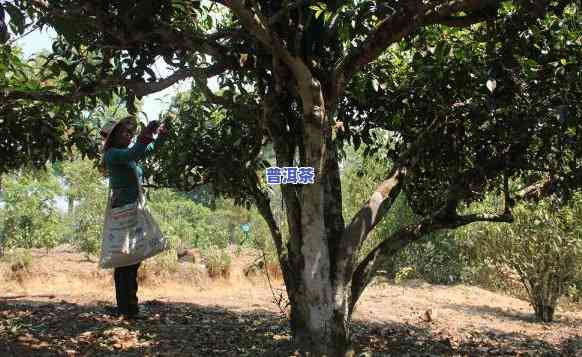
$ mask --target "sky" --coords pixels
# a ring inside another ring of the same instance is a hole
[[[184,91],[190,88],[192,80],[188,79],[179,82],[164,90],[147,96],[143,98],[144,108],[143,110],[147,116],[148,121],[158,119],[158,115],[169,107],[172,96],[178,91]],[[46,29],[42,31],[36,30],[22,38],[18,39],[14,44],[23,49],[24,58],[29,58],[44,50],[52,53],[52,38],[56,37],[56,33],[51,29]],[[167,69],[167,66],[161,56],[152,68],[158,76],[165,77],[173,72]]]

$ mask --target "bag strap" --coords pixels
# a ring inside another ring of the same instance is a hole
[[[111,209],[111,201],[112,193],[111,186],[109,183],[108,188],[107,203],[104,216],[103,227],[103,229],[102,236],[105,232],[105,228],[110,215]]]
[[[133,168],[135,178],[136,178],[138,189],[138,204],[142,205],[140,206],[145,206],[145,199],[143,193],[143,187],[139,178],[137,166],[137,164],[136,162],[134,169]]]

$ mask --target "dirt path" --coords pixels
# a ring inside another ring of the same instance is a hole
[[[143,306],[148,310],[149,320],[130,323],[104,315],[104,306],[114,304],[114,294],[110,271],[96,271],[95,263],[86,262],[76,253],[59,251],[47,255],[39,253],[34,258],[30,274],[20,278],[0,263],[0,356],[48,356],[59,355],[82,356],[104,355],[109,356],[233,356],[294,355],[285,316],[273,301],[273,295],[264,277],[246,278],[235,271],[229,280],[209,281],[192,274],[192,264],[184,264],[170,277],[158,276],[155,269],[147,265],[139,294]],[[362,353],[375,356],[442,356],[525,355],[534,356],[582,356],[582,310],[566,311],[558,310],[555,323],[543,324],[533,322],[531,309],[526,302],[477,288],[464,286],[436,286],[418,284],[413,286],[378,285],[368,289],[359,304],[355,315],[354,338]],[[280,284],[275,284],[275,295],[284,290]],[[239,261],[239,268],[247,262]]]

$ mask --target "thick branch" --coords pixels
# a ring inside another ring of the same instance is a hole
[[[515,197],[520,200],[538,200],[543,197],[547,195],[555,181],[553,177],[549,177],[534,183],[520,190],[516,193]]]
[[[336,271],[337,257],[336,253],[339,247],[345,227],[344,218],[342,212],[342,196],[340,172],[337,155],[337,150],[334,143],[331,143],[331,138],[328,138],[328,149],[326,159],[325,175],[321,177],[324,187],[324,216],[326,232],[328,239],[328,247],[330,252],[331,266],[331,272]],[[332,274],[332,279],[336,278],[336,274]]]
[[[347,242],[352,241],[353,247],[357,247],[361,241],[366,237],[381,220],[389,210],[397,196],[401,191],[402,185],[406,170],[401,168],[395,168],[386,181],[379,185],[364,206],[353,218],[346,230],[347,237],[343,240]],[[360,234],[352,235],[356,232],[360,232]]]
[[[273,25],[280,21],[282,17],[286,15],[291,11],[302,6],[309,4],[311,2],[308,0],[296,0],[296,1],[283,8],[280,10],[269,19],[269,25]]]
[[[358,250],[362,243],[368,236],[371,231],[386,214],[390,209],[401,190],[403,181],[405,174],[405,170],[399,168],[394,169],[389,178],[379,185],[364,206],[354,217],[342,235],[338,250],[334,259],[337,261],[335,273],[339,277],[338,282],[342,281],[345,283],[349,281],[352,275]]]
[[[117,87],[123,86],[133,91],[136,96],[143,96],[160,91],[171,86],[181,80],[188,78],[192,75],[190,71],[184,70],[178,70],[171,75],[163,79],[153,82],[148,82],[141,80],[127,80],[115,78],[111,78],[100,80],[97,85],[89,89],[78,89],[69,94],[61,94],[49,91],[34,92],[17,90],[5,89],[1,93],[4,101],[13,101],[22,99],[27,100],[35,100],[62,104],[75,102],[85,97],[98,95],[100,92]]]
[[[88,89],[83,89],[79,88],[68,94],[61,94],[49,91],[34,92],[6,89],[0,92],[0,96],[6,101],[13,101],[22,99],[27,100],[35,100],[62,104],[67,103],[73,103],[87,96],[94,96],[105,90],[123,86],[130,90],[137,96],[144,96],[161,91],[171,86],[180,81],[194,76],[195,75],[201,76],[202,75],[208,78],[215,76],[230,68],[226,63],[222,63],[203,69],[181,69],[176,71],[167,77],[153,82],[147,82],[143,80],[137,80],[121,79],[113,77],[100,80],[95,86]]]
[[[242,0],[229,0],[228,5],[238,18],[244,28],[252,34],[256,39],[272,52],[273,56],[281,59],[290,69],[293,73],[298,86],[302,101],[304,114],[308,117],[312,116],[315,106],[321,110],[325,107],[322,102],[320,83],[314,80],[312,73],[303,61],[297,57],[293,57],[284,44],[276,35],[274,31],[270,31],[267,26],[260,20],[259,16],[255,15],[247,8]],[[314,96],[313,92],[317,92],[320,96]]]
[[[288,65],[292,67],[297,64],[295,60],[279,38],[277,38],[274,32],[268,29],[268,24],[262,23],[258,16],[254,14],[247,8],[242,0],[230,0],[228,3],[229,8],[234,12],[245,29],[251,33],[255,38],[275,55],[280,58]]]
[[[465,16],[457,16],[433,17],[428,19],[424,21],[424,24],[429,25],[439,24],[451,27],[467,27],[480,22],[496,18],[485,14],[478,13]]]
[[[127,88],[132,90],[136,96],[143,96],[157,92],[165,89],[180,81],[188,78],[192,76],[191,71],[180,69],[182,70],[178,70],[169,76],[154,82],[146,82],[142,80],[136,81],[132,81],[124,84]]]
[[[208,35],[208,39],[213,40],[218,40],[228,38],[228,39],[243,38],[245,37],[245,34],[240,27],[235,27],[237,28],[229,29],[231,28],[217,31]]]
[[[268,226],[275,244],[275,245],[280,262],[283,263],[283,241],[282,234],[273,214],[272,210],[270,206],[270,202],[269,198],[267,194],[260,190],[259,186],[259,180],[255,173],[252,178],[253,186],[252,190],[255,201],[258,209],[261,215],[265,220]]]
[[[32,92],[16,90],[12,90],[4,89],[2,95],[2,100],[7,102],[19,100],[32,100],[55,103],[62,104],[69,103],[73,103],[79,100],[84,97],[96,95],[98,91],[76,92],[75,94],[67,95],[63,95],[55,93],[49,91],[45,92]]]
[[[366,287],[370,282],[374,274],[387,258],[392,256],[405,246],[421,238],[426,234],[446,229],[455,229],[462,226],[477,222],[499,222],[510,223],[514,221],[510,211],[505,206],[502,213],[496,214],[474,214],[449,217],[445,221],[441,217],[447,216],[440,211],[449,209],[444,207],[432,216],[424,219],[419,223],[407,226],[401,229],[384,241],[375,247],[362,261],[354,271],[352,282],[352,292],[350,306],[351,311]]]

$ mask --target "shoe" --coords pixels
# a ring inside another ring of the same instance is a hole
[[[113,306],[106,306],[102,308],[104,309],[105,314],[115,317],[118,317],[122,315],[119,312],[117,307]]]
[[[143,314],[138,313],[136,314],[124,314],[123,316],[125,320],[131,320],[129,321],[140,320],[148,320],[148,318],[147,316]]]

